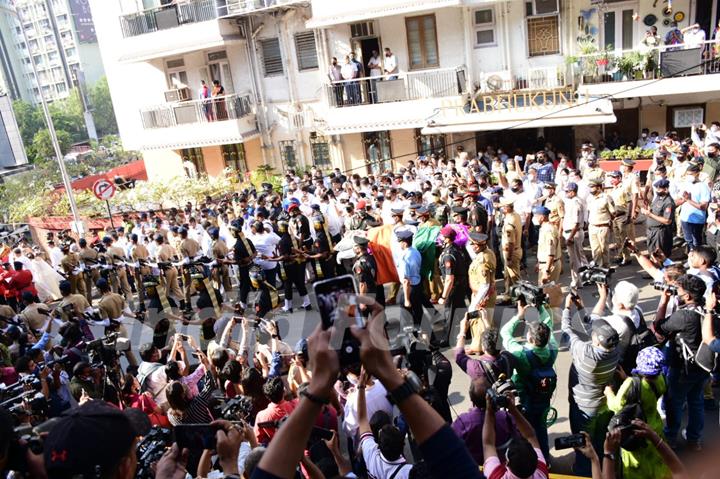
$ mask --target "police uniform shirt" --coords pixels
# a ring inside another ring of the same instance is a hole
[[[650,207],[650,212],[655,215],[664,218],[668,218],[672,221],[670,225],[664,225],[653,218],[648,216],[647,221],[647,228],[653,228],[672,227],[675,219],[675,203],[669,195],[663,196],[655,196]]]
[[[180,245],[179,250],[183,257],[186,257],[191,259],[195,257],[199,253],[201,248],[197,241],[189,238],[185,238],[185,239],[181,241]]]
[[[91,264],[97,263],[98,258],[99,254],[95,249],[89,247],[85,247],[80,249],[79,254],[80,259],[84,262]]]
[[[519,214],[515,212],[511,212],[504,215],[504,219],[502,229],[502,244],[505,245],[511,243],[516,251],[521,249],[522,225],[521,219]]]
[[[107,319],[116,320],[121,317],[125,305],[125,301],[121,295],[114,293],[103,294],[98,303],[98,309],[100,312],[101,319]]]
[[[605,194],[602,193],[596,196],[590,195],[587,200],[589,216],[588,217],[588,222],[590,226],[607,225],[612,221],[612,215],[615,211],[615,207],[611,198]]]
[[[356,260],[353,266],[353,270],[359,283],[365,283],[367,287],[367,292],[373,292],[376,286],[377,265],[374,257],[368,254],[364,254]]]
[[[564,214],[562,224],[562,233],[570,233],[577,225],[578,231],[582,231],[584,220],[584,209],[582,200],[576,196],[571,198],[566,198],[564,201]]]
[[[237,238],[233,247],[234,253],[234,258],[237,263],[244,259],[251,257],[256,251],[253,244],[250,239],[245,238],[244,240]],[[249,252],[245,244],[245,242],[250,249]]]
[[[401,277],[408,279],[411,285],[415,286],[421,283],[420,269],[421,271],[422,258],[418,250],[412,247],[410,247],[403,251],[400,261],[400,265],[402,269]]]
[[[28,323],[32,330],[40,330],[45,326],[49,313],[47,305],[40,303],[33,303],[29,305],[22,311],[21,315]]]
[[[66,274],[73,274],[73,270],[78,267],[80,263],[78,258],[75,253],[67,253],[62,259],[60,264],[63,270]]]
[[[484,206],[477,202],[473,202],[470,207],[468,215],[468,224],[473,227],[477,227],[486,228],[488,221],[488,213]]]
[[[121,260],[125,258],[125,252],[119,247],[114,244],[108,248],[107,247],[106,256],[108,258],[108,262],[113,262],[117,260]]]
[[[212,250],[212,254],[215,259],[224,259],[228,253],[228,249],[225,242],[221,239],[213,241]]]
[[[556,224],[560,222],[561,219],[564,215],[564,204],[561,198],[557,195],[553,195],[553,196],[545,200],[544,206],[550,210],[549,221]]]
[[[545,222],[540,226],[537,254],[538,263],[549,263],[549,256],[554,256],[553,262],[554,261],[560,258],[557,253],[557,249],[559,244],[559,235],[556,227],[549,222]]]
[[[626,212],[630,204],[631,200],[630,187],[631,185],[627,183],[620,183],[610,191],[610,196],[612,199],[617,210],[621,212]]]
[[[147,260],[149,257],[149,252],[147,248],[142,244],[138,243],[138,244],[132,246],[131,253],[131,258],[136,261],[139,260]]]
[[[604,170],[598,166],[593,168],[588,168],[583,175],[583,179],[587,181],[588,183],[592,181],[597,179],[604,180],[605,174]]]
[[[486,249],[476,255],[470,266],[468,271],[471,290],[478,291],[483,285],[495,283],[495,273],[497,265],[497,261],[494,253],[491,249],[486,247]]]
[[[157,251],[157,260],[163,262],[167,262],[172,261],[177,254],[174,248],[168,244],[162,244]]]
[[[80,294],[70,294],[62,299],[57,308],[62,311],[63,307],[68,305],[72,305],[75,312],[80,314],[90,307],[90,305],[87,300],[85,296]]]
[[[440,256],[439,262],[440,272],[442,276],[454,275],[456,278],[461,277],[465,277],[467,274],[467,266],[464,261],[464,257],[456,245],[452,244],[444,249]],[[458,285],[456,282],[456,288]]]

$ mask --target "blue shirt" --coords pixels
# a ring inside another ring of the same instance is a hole
[[[553,165],[551,162],[547,162],[539,167],[537,170],[537,177],[538,181],[543,183],[550,182],[554,181],[554,175],[555,173]]]
[[[692,200],[698,203],[709,203],[711,197],[711,193],[709,188],[705,182],[699,181],[695,183],[689,182],[684,183],[684,185],[680,187],[680,193],[688,191]],[[696,208],[686,202],[681,205],[680,216],[680,220],[683,222],[698,224],[704,224],[706,221],[706,212]]]
[[[422,258],[418,250],[414,247],[410,247],[404,251],[400,261],[400,265],[402,270],[401,275],[402,278],[407,278],[412,286],[420,285],[421,279],[420,272],[421,270]]]

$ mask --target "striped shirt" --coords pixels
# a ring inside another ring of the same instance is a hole
[[[584,341],[572,330],[571,323],[570,309],[565,308],[562,314],[562,331],[570,336],[570,350],[573,360],[573,364],[570,375],[569,385],[572,391],[573,398],[579,409],[592,416],[607,405],[604,393],[604,389],[612,380],[620,358],[618,347],[610,351],[592,346],[592,341]]]
[[[211,397],[212,392],[216,389],[216,381],[209,371],[204,377],[203,389],[191,401],[187,409],[180,414],[172,410],[168,411],[168,418],[170,423],[174,426],[180,424],[206,424],[212,422],[213,419],[208,408],[208,403]]]

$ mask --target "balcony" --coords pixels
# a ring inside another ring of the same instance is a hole
[[[332,107],[347,107],[432,98],[440,98],[460,95],[465,92],[465,68],[446,68],[444,69],[428,70],[375,77],[367,77],[350,80],[335,81],[325,85],[328,102]]]
[[[219,17],[232,17],[255,13],[262,11],[268,11],[297,4],[309,4],[310,0],[218,0],[217,11]]]
[[[126,38],[178,27],[182,25],[204,22],[218,18],[214,0],[193,0],[185,2],[145,10],[120,17],[122,35]]]
[[[147,108],[141,109],[142,132],[136,139],[138,144],[133,146],[137,149],[181,148],[212,144],[240,142],[258,133],[254,108],[250,94],[244,93],[211,98],[206,100],[197,100],[170,102]]]
[[[571,67],[582,91],[591,96],[610,95],[617,98],[688,93],[716,92],[720,73],[720,57],[713,52],[714,41],[707,41],[700,45],[663,45],[656,48],[643,50],[605,51],[575,57]]]

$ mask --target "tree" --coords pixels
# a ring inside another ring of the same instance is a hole
[[[45,123],[41,109],[29,103],[22,100],[18,100],[13,103],[13,108],[20,132],[23,143],[25,145],[29,160],[33,161],[35,157],[35,153],[32,149],[32,143],[35,136],[41,129],[45,128]]]
[[[49,106],[50,111],[56,131],[65,131],[71,136],[71,143],[87,140],[88,136],[85,123],[82,106],[77,89],[73,89],[67,98],[60,100],[53,101]]]
[[[93,110],[93,116],[98,134],[101,137],[111,134],[117,134],[119,130],[117,124],[107,79],[107,77],[103,77],[91,87],[88,92],[89,100]]]
[[[42,159],[47,159],[56,157],[48,129],[37,131],[32,141],[32,147],[35,153],[35,161]],[[62,154],[65,155],[70,148],[72,143],[72,138],[70,134],[63,130],[56,130],[58,140]]]

